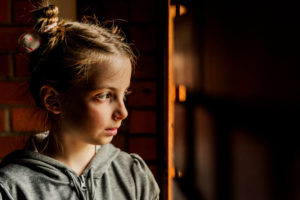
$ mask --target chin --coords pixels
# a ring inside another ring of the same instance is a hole
[[[111,142],[113,138],[111,137],[112,138],[108,138],[102,139],[96,142],[97,145],[104,145],[110,143],[111,143]]]

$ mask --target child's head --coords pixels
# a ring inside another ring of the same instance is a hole
[[[96,25],[88,23],[72,22],[66,22],[58,19],[58,8],[52,5],[51,6],[40,8],[33,13],[36,24],[34,28],[40,39],[40,45],[37,49],[32,51],[30,61],[31,78],[30,81],[30,91],[37,105],[46,110],[54,118],[58,116],[66,118],[69,120],[67,124],[75,125],[77,121],[83,120],[81,116],[90,117],[90,120],[98,118],[97,113],[91,113],[96,116],[88,116],[82,112],[94,112],[83,103],[83,99],[93,91],[97,89],[108,87],[114,87],[110,89],[121,89],[112,94],[108,94],[108,90],[104,93],[93,95],[112,95],[110,100],[114,98],[119,101],[119,96],[123,98],[130,81],[131,71],[131,67],[134,62],[135,57],[129,45],[124,42],[124,38],[116,28],[109,29]],[[127,111],[125,112],[122,107],[119,115],[125,115],[119,119],[127,116]],[[119,127],[119,123],[110,124],[111,128]],[[108,99],[108,96],[100,96],[100,100]],[[77,127],[78,130],[83,127]]]

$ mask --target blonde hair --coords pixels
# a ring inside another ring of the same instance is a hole
[[[78,22],[64,21],[58,17],[59,12],[57,6],[53,5],[49,5],[38,9],[33,12],[33,16],[36,22],[34,28],[40,37],[40,47],[31,53],[30,64],[31,79],[30,80],[30,91],[37,105],[44,108],[43,104],[40,98],[40,88],[44,85],[50,85],[59,92],[64,93],[74,85],[77,81],[86,78],[88,67],[96,63],[100,63],[114,56],[123,56],[129,59],[134,66],[135,62],[135,56],[129,44],[125,42],[125,38],[121,31],[116,27],[106,28],[97,23],[93,24],[89,22]],[[53,26],[50,30],[45,31],[46,27]]]

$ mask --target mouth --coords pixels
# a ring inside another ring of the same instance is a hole
[[[107,128],[109,129],[105,129],[106,133],[111,136],[117,135],[118,128]]]

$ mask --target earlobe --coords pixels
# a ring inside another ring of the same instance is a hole
[[[47,85],[45,85],[41,87],[40,92],[40,96],[43,104],[46,109],[54,114],[60,114],[61,112],[61,105],[59,97],[59,93],[52,87]]]

